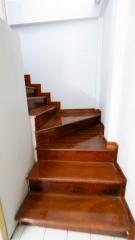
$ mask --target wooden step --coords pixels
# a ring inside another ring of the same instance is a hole
[[[62,161],[53,161],[49,160],[47,161],[42,161],[36,164],[31,171],[28,177],[30,184],[30,189],[32,190],[48,192],[63,193],[73,193],[86,194],[90,194],[99,195],[97,194],[106,195],[123,195],[125,191],[126,180],[124,176],[117,166],[117,165],[110,163],[103,163],[85,162],[85,160],[80,162]]]
[[[38,107],[47,105],[48,102],[47,99],[48,101],[47,97],[43,96],[35,96],[33,97],[28,97],[27,99],[28,105],[28,109],[31,110]]]
[[[47,105],[45,106],[40,107],[36,108],[35,108],[29,111],[29,115],[32,116],[36,117],[35,118],[35,124],[36,130],[39,130],[45,122],[47,122],[51,117],[57,113],[57,106],[51,105]]]
[[[30,86],[26,86],[26,89],[27,97],[37,96],[38,94],[38,89],[35,87]]]
[[[41,161],[48,160],[46,159],[53,160],[63,160],[63,158],[66,162],[66,160],[71,161],[82,161],[84,160],[90,162],[116,162],[117,156],[117,148],[112,149],[96,150],[79,150],[61,149],[48,149],[44,147],[40,146],[37,149],[38,160]]]
[[[39,144],[37,148],[38,157],[39,161],[41,160],[50,159],[54,160],[55,159],[73,161],[78,161],[82,160],[94,162],[115,162],[117,158],[117,153],[118,147],[116,143],[113,143],[107,144],[103,134],[103,128],[101,124],[96,125],[96,126],[70,134],[69,136],[65,136],[58,139],[54,139],[56,140],[48,142],[45,138],[43,144]]]
[[[16,216],[16,220],[22,223],[42,226],[56,228],[73,230],[77,231],[111,235],[118,236],[126,236],[128,232],[133,226],[134,223],[124,198],[120,197],[94,196],[87,196],[68,194],[48,194],[36,192],[31,192],[27,197],[21,207]]]
[[[71,133],[82,129],[87,129],[85,128],[91,127],[99,123],[100,121],[100,117],[101,117],[100,113],[94,113],[84,114],[80,114],[77,116],[73,116],[69,114],[68,116],[63,115],[62,113],[58,113],[57,115],[48,122],[43,125],[41,130],[36,132],[37,140],[37,142],[38,144],[44,142],[45,138],[48,141],[53,141],[58,138],[63,136],[71,134]]]

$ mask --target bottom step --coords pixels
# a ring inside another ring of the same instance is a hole
[[[117,236],[127,236],[128,231],[132,228],[133,224],[134,224],[127,207],[126,203],[124,199],[119,197],[93,196],[70,195],[58,194],[49,194],[34,192],[30,192],[17,214],[15,219],[18,220],[22,223],[64,229],[103,234],[107,234]]]

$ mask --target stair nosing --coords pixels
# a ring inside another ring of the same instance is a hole
[[[30,97],[27,97],[28,102],[30,100],[34,100],[42,98],[40,99],[46,99],[48,97],[46,96],[34,96]]]

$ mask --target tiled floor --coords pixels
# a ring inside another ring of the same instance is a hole
[[[26,226],[20,225],[16,230],[12,238],[12,240],[125,240],[125,238],[120,238],[105,236],[96,235],[92,234],[75,232],[71,231],[58,230],[54,229],[46,228],[31,226]]]

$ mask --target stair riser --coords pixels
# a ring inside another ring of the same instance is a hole
[[[61,108],[61,103],[57,101],[51,101],[50,104],[52,106],[56,106],[57,108],[58,113],[59,112]]]
[[[85,183],[79,182],[81,183],[67,182],[60,182],[41,180],[29,180],[30,188],[33,191],[37,191],[50,193],[54,193],[73,194],[77,194],[96,195],[117,196],[119,196],[123,195],[125,189],[125,185],[119,184],[98,183]]]
[[[47,93],[40,93],[39,96],[42,96],[47,97],[49,105],[51,101],[51,96],[50,92],[45,92]]]
[[[57,113],[57,109],[53,109],[53,110],[47,112],[37,117],[36,116],[35,122],[36,130],[39,130],[46,121],[50,118]]]
[[[38,107],[44,106],[48,104],[48,100],[45,98],[46,99],[42,99],[34,100],[36,99],[30,100],[28,100],[28,109],[30,110],[35,108]]]
[[[27,96],[27,97],[38,96],[38,90],[36,89],[28,89],[26,90]]]
[[[60,127],[58,127],[51,129],[45,130],[41,132],[36,134],[37,140],[37,144],[39,144],[45,141],[44,140],[44,139],[48,139],[48,141],[55,141],[53,140],[59,138],[57,137],[61,137],[67,135],[68,135],[73,132],[80,130],[82,130],[95,125],[99,123],[100,121],[100,117],[96,117],[94,118],[88,119],[73,123]]]
[[[115,162],[117,158],[117,150],[111,151],[70,151],[56,150],[52,150],[42,149],[44,150],[37,149],[37,152],[39,161],[45,160],[47,159],[52,160],[73,161],[80,161],[97,162]]]

